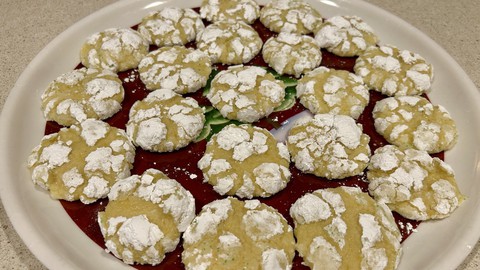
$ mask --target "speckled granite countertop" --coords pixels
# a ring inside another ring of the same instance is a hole
[[[55,37],[71,25],[96,10],[115,1],[112,0],[88,0],[84,1],[64,0],[1,0],[0,5],[0,71],[3,82],[0,86],[0,109],[2,108],[10,90],[24,69],[37,53]],[[426,34],[446,50],[463,68],[476,85],[480,89],[480,55],[478,51],[480,44],[480,18],[477,13],[480,9],[480,0],[405,0],[401,1],[393,0],[367,0],[370,2],[394,14],[408,22]],[[46,269],[26,247],[15,231],[0,203],[0,269]],[[458,269],[480,269],[480,242],[472,250],[472,252]]]

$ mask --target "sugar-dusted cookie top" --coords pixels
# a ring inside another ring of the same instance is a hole
[[[306,265],[313,269],[396,269],[400,260],[401,252],[401,235],[396,225],[391,212],[384,203],[376,201],[356,187],[339,187],[337,188],[320,189],[311,193],[307,193],[296,201],[290,208],[290,215],[293,219],[295,224],[294,230],[297,241],[296,248]]]
[[[249,123],[254,122],[272,113],[275,107],[279,106],[285,98],[285,87],[282,81],[276,80],[274,76],[263,68],[254,66],[233,66],[225,70],[218,73],[211,82],[211,87],[207,95],[207,97],[214,107],[217,108],[224,117],[231,119]]]
[[[200,13],[201,17],[211,22],[224,21],[242,21],[246,23],[251,24],[259,17],[260,13],[260,8],[255,0],[203,0],[200,9]]]
[[[52,198],[70,201],[78,200],[87,204],[107,196],[112,185],[119,179],[129,176],[134,161],[135,149],[122,129],[115,128],[104,122],[92,119],[88,119],[80,123],[67,128],[62,128],[59,132],[44,136],[40,144],[33,149],[28,159],[28,167],[31,173],[33,182],[43,188],[49,191]]]
[[[195,201],[191,193],[180,185],[176,180],[170,179],[161,172],[155,169],[148,169],[141,175],[134,175],[120,180],[113,186],[109,195],[109,201],[104,211],[98,213],[98,221],[105,243],[107,250],[128,264],[146,264],[157,265],[164,259],[165,253],[173,251],[179,242],[181,232],[185,231],[187,227],[195,216]]]
[[[171,47],[163,47],[149,53],[146,57],[142,59],[139,65],[139,73],[142,81],[148,90],[155,90],[161,88],[170,89],[180,94],[184,94],[194,92],[205,86],[211,72],[211,62],[208,56],[201,51],[181,46],[173,46]]]
[[[433,67],[422,57],[418,54],[405,50],[401,50],[393,46],[388,46],[384,45],[379,47],[373,46],[369,47],[366,51],[357,58],[354,68],[356,74],[360,76],[370,88],[389,96],[421,95],[430,91],[433,78]]]
[[[287,33],[280,33],[277,37],[272,37],[266,41],[262,50],[263,58],[267,64],[280,74],[288,74],[298,77],[302,74],[312,70],[320,65],[322,58],[320,48],[314,39],[310,36]]]
[[[295,251],[295,242],[292,229],[282,215],[275,209],[257,200],[251,200],[241,201],[231,197],[214,201],[204,206],[201,211],[192,222],[183,235],[183,243],[182,261],[186,269],[261,269],[265,270],[276,269],[286,270],[291,269]]]
[[[207,26],[204,31],[197,35],[197,48],[209,55],[212,63],[233,64],[240,64],[249,62],[252,59],[259,53],[262,47],[263,43],[257,32],[249,25],[243,22],[218,21]]]
[[[298,82],[296,88],[296,92],[301,104],[305,106],[308,110],[315,114],[325,113],[347,115],[357,119],[369,102],[369,90],[364,84],[362,79],[354,74],[344,70],[340,70],[330,69],[322,66],[305,74]]]
[[[329,179],[342,179],[347,177],[361,174],[368,164],[370,155],[370,149],[368,144],[370,139],[368,135],[362,132],[362,126],[356,123],[354,119],[348,116],[328,114],[318,114],[311,118],[302,118],[297,121],[288,133],[287,142],[287,146],[296,167],[303,172],[312,174]]]
[[[143,57],[148,53],[149,47],[148,41],[141,36],[138,32],[128,28],[110,28],[103,31],[95,33],[88,37],[82,46],[80,54],[81,63],[86,67],[100,69],[107,69],[116,72],[124,71],[130,69],[136,68]]]
[[[198,162],[198,167],[202,170],[204,177],[204,181],[212,185],[214,190],[221,195],[235,195],[241,198],[264,197],[268,197],[280,191],[285,188],[290,179],[291,174],[289,171],[290,158],[287,147],[282,143],[278,143],[271,133],[265,129],[245,124],[238,126],[232,124],[225,127],[218,133],[213,136],[208,143],[204,155]]]
[[[417,96],[403,96],[401,97],[390,97],[377,102],[373,110],[374,125],[377,132],[382,135],[390,143],[398,146],[403,149],[410,148],[426,151],[429,153],[436,153],[450,149],[456,144],[458,135],[455,123],[446,109],[440,105],[434,105],[425,98]]]
[[[377,44],[378,38],[373,31],[373,29],[358,16],[350,16],[336,16],[326,19],[315,34],[315,38],[321,48],[326,48],[328,51],[340,56],[349,57],[362,54],[366,49]]]
[[[134,144],[145,150],[156,152],[170,152],[186,146],[194,140],[200,133],[203,128],[205,120],[202,108],[198,105],[197,101],[189,97],[185,98],[169,89],[160,89],[150,93],[145,99],[136,101],[130,109],[129,118],[126,128],[127,134]]]

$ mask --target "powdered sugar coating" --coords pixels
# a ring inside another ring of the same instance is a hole
[[[299,119],[289,131],[287,139],[287,147],[297,168],[303,172],[312,174],[329,179],[342,179],[347,177],[361,174],[368,164],[370,156],[370,149],[368,144],[370,139],[368,135],[362,132],[362,125],[356,124],[354,119],[348,116],[328,114],[317,114],[311,119]]]
[[[218,73],[212,81],[210,90],[206,96],[215,108],[217,108],[225,118],[251,123],[269,115],[278,106],[283,102],[285,95],[285,87],[282,81],[276,80],[274,76],[261,67],[251,66],[233,66]]]
[[[433,67],[422,57],[418,54],[405,50],[399,50],[397,47],[384,45],[379,47],[373,46],[369,47],[366,51],[357,58],[354,68],[356,74],[363,78],[366,84],[371,88],[386,95],[391,96],[419,95],[430,92],[433,78]]]
[[[243,22],[220,21],[211,24],[206,27],[204,31],[199,34],[196,39],[198,49],[206,53],[210,58],[212,63],[233,64],[240,64],[249,62],[252,59],[259,53],[262,47],[263,43],[257,32],[249,25]]]
[[[202,4],[200,8],[200,16],[205,19],[211,22],[224,21],[242,21],[246,23],[251,24],[259,17],[260,13],[260,8],[256,1],[252,0],[203,0]]]
[[[200,15],[190,8],[167,7],[157,11],[153,12],[144,17],[138,27],[138,32],[151,44],[153,44],[159,47],[177,45],[184,45],[195,40],[197,34],[204,30],[205,27],[200,17]]]
[[[142,59],[139,65],[139,73],[142,81],[148,90],[165,89],[170,89],[180,94],[184,94],[194,92],[205,86],[211,72],[211,63],[209,57],[201,51],[181,46],[175,46],[171,47],[163,47],[149,53],[146,57]]]
[[[272,37],[266,41],[262,50],[262,55],[265,62],[277,72],[281,74],[286,74],[293,75],[297,77],[319,66],[322,59],[320,48],[314,39],[310,36],[287,33],[280,33],[277,37]]]
[[[415,96],[405,96],[401,97],[390,97],[377,102],[373,110],[373,116],[376,131],[383,136],[390,143],[398,146],[403,149],[412,148],[432,153],[436,153],[450,149],[456,144],[458,135],[455,123],[446,109],[440,105],[432,105],[426,98]]]
[[[282,32],[302,34],[307,34],[314,33],[322,23],[322,18],[319,12],[307,3],[301,0],[272,0],[262,8],[260,12],[260,21],[268,28],[272,31],[279,33]]]
[[[98,70],[94,69],[80,68],[61,75],[51,82],[41,96],[42,102],[42,108],[45,118],[48,120],[54,121],[64,126],[68,126],[82,122],[88,118],[92,118],[102,120],[110,117],[121,109],[121,103],[124,98],[124,90],[121,82],[116,74],[107,70]]]
[[[328,51],[340,56],[346,57],[350,57],[362,54],[366,49],[377,44],[378,38],[373,31],[373,29],[358,16],[335,16],[325,20],[318,31],[315,34],[315,38],[321,48],[326,48]]]
[[[290,178],[289,166],[290,158],[285,145],[277,142],[271,133],[264,129],[257,127],[245,124],[238,126],[232,124],[225,127],[218,133],[213,136],[207,144],[206,150],[203,157],[198,161],[198,167],[202,170],[204,177],[204,181],[212,185],[214,190],[221,195],[235,195],[241,198],[264,197],[269,197],[285,188]]]
[[[299,80],[296,88],[296,92],[301,104],[303,105],[314,114],[325,113],[347,115],[357,119],[369,102],[369,90],[364,84],[362,79],[354,74],[347,71],[330,69],[325,67],[319,67],[314,70],[309,72]]]
[[[134,160],[135,150],[124,131],[110,126],[104,122],[92,119],[88,119],[78,125],[73,125],[68,128],[62,128],[59,132],[44,136],[40,144],[34,148],[28,159],[28,166],[34,183],[49,191],[52,198],[70,201],[79,200],[86,204],[93,202],[108,195],[110,188],[119,178],[128,177]]]
[[[182,256],[182,261],[186,269],[262,269],[266,270],[273,269],[291,269],[294,252],[295,243],[292,229],[282,215],[275,209],[255,200],[240,201],[231,197],[215,201],[204,206],[202,210],[192,222],[183,235],[184,249]]]
[[[296,248],[306,265],[313,269],[396,269],[401,255],[401,248],[400,244],[401,236],[391,213],[383,202],[376,202],[367,193],[363,193],[359,188],[351,187],[339,187],[337,188],[321,189],[306,194],[295,202],[290,209],[290,214],[294,221],[295,227],[294,231],[297,242]]]
[[[149,43],[137,32],[128,28],[110,28],[103,31],[95,33],[88,37],[81,49],[80,56],[82,64],[86,67],[100,69],[107,69],[116,72],[123,71],[137,67],[141,59],[148,53],[149,47]]]
[[[392,210],[410,219],[419,220],[438,219],[447,217],[459,206],[464,199],[457,186],[453,170],[448,164],[437,158],[433,158],[426,152],[413,149],[407,149],[403,151],[397,147],[392,145],[388,145],[377,149],[371,159],[371,162],[368,168],[367,177],[369,181],[369,192],[373,195],[375,199],[386,203]]]

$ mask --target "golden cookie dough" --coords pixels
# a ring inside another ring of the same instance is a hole
[[[142,81],[148,90],[155,90],[161,88],[170,89],[180,94],[192,93],[205,86],[211,72],[211,63],[209,57],[201,51],[181,46],[175,46],[171,47],[163,47],[149,53],[146,57],[142,59],[139,65],[139,74]]]
[[[157,11],[153,12],[143,18],[138,27],[138,32],[151,44],[153,44],[159,47],[177,45],[184,45],[195,40],[197,34],[204,30],[205,27],[200,17],[200,15],[190,8],[167,7]]]
[[[278,33],[283,32],[301,34],[307,34],[314,33],[322,23],[322,18],[319,12],[310,5],[302,0],[272,0],[261,9],[260,14],[260,21],[268,28],[272,31]]]
[[[121,109],[121,104],[124,98],[124,90],[121,82],[116,74],[108,70],[98,70],[94,69],[80,68],[61,75],[51,82],[41,96],[41,105],[45,118],[64,126],[68,126],[79,123],[89,118],[102,120],[110,117]]]
[[[362,132],[362,126],[356,123],[354,119],[348,116],[328,114],[318,114],[311,118],[302,118],[297,121],[288,133],[287,142],[288,149],[297,168],[304,173],[310,173],[320,177],[324,177],[330,180],[335,179],[342,179],[348,177],[362,174],[364,170],[367,166],[371,155],[369,145],[370,137]]]
[[[378,38],[371,27],[358,16],[350,16],[334,16],[324,21],[320,28],[315,34],[315,38],[321,48],[326,48],[326,50],[342,57],[350,57],[360,55],[368,48],[377,44]]]
[[[381,201],[385,203],[394,211],[407,218],[417,220],[441,219],[449,216],[462,202],[464,198],[460,192],[455,179],[453,170],[449,165],[438,158],[433,158],[426,152],[413,149],[407,149],[403,151],[397,147],[392,145],[387,145],[376,150],[368,167],[367,177],[369,182],[369,192],[377,201]]]
[[[229,65],[247,63],[259,53],[262,47],[263,43],[257,32],[249,25],[240,21],[236,22],[224,21],[220,21],[211,24],[206,27],[204,31],[197,35],[197,48],[208,55],[213,63],[219,63]]]
[[[357,59],[354,68],[355,73],[361,77],[370,88],[389,96],[419,95],[430,92],[433,78],[433,67],[422,57],[418,54],[405,50],[401,50],[392,46],[371,46],[362,54]]]
[[[300,103],[306,107],[310,111],[315,114],[329,113],[333,114],[348,115],[355,119],[359,117],[369,102],[369,90],[364,84],[362,79],[354,74],[344,70],[340,70],[330,69],[322,66],[305,74],[298,82],[296,89],[296,93]]]
[[[290,215],[294,221],[295,227],[294,231],[297,241],[296,248],[306,265],[312,269],[396,269],[401,257],[401,234],[396,225],[392,214],[386,205],[381,202],[377,202],[366,193],[355,187],[339,187],[337,188],[321,189],[306,194],[295,202],[290,209]]]
[[[198,105],[197,101],[189,97],[185,98],[169,89],[160,89],[152,92],[144,99],[136,101],[130,109],[129,118],[126,128],[128,136],[135,145],[152,152],[170,152],[186,146],[194,140],[199,135],[203,128],[205,120],[202,108]]]
[[[372,113],[374,120],[375,129],[380,134],[390,143],[400,147],[401,149],[412,148],[432,153],[436,153],[450,149],[456,144],[458,135],[455,123],[446,109],[440,105],[433,105],[425,98],[417,96],[403,96],[401,97],[392,97],[384,99],[376,103]]]
[[[200,16],[205,19],[211,22],[224,21],[242,21],[246,23],[251,24],[260,16],[260,8],[255,0],[203,0],[202,4],[200,8]]]
[[[119,179],[130,176],[130,171],[133,166],[135,150],[124,131],[99,120],[87,119],[81,123],[67,128],[62,128],[59,132],[44,136],[40,144],[33,149],[28,159],[28,167],[31,173],[33,182],[48,191],[53,199],[60,199],[70,201],[79,200],[83,203],[88,204],[107,196],[112,185]]]
[[[295,251],[295,242],[292,229],[282,215],[275,209],[257,200],[251,200],[241,201],[231,197],[214,201],[204,206],[201,211],[192,222],[183,235],[183,246],[182,261],[187,270],[194,269],[222,269],[269,270],[273,269],[284,270],[291,269]]]
[[[130,69],[136,68],[143,57],[148,53],[149,47],[148,41],[141,36],[138,32],[128,28],[110,28],[103,31],[95,33],[87,38],[81,49],[80,55],[81,63],[88,68],[107,69],[116,72],[124,71]]]
[[[283,101],[285,97],[285,86],[283,82],[275,79],[273,75],[261,67],[251,66],[233,66],[225,70],[218,73],[211,82],[211,87],[206,96],[215,108],[217,108],[224,117],[231,119],[249,123],[254,122],[272,113],[275,107],[279,106]]]
[[[241,198],[264,197],[268,197],[273,195],[285,188],[290,179],[291,174],[289,170],[290,157],[286,146],[282,143],[278,143],[273,135],[265,129],[245,124],[238,126],[232,124],[225,127],[218,133],[213,136],[207,144],[206,150],[203,157],[198,161],[198,167],[203,171],[204,181],[212,185],[214,190],[221,195],[235,195]]]
[[[141,175],[136,175],[120,180],[113,186],[109,195],[109,202],[104,211],[98,213],[98,223],[105,241],[107,250],[128,264],[147,264],[156,265],[162,262],[166,253],[173,251],[179,242],[181,232],[185,231],[187,227],[195,216],[195,201],[191,193],[180,185],[176,180],[170,179],[163,173],[155,169],[149,169]]]
[[[304,73],[312,70],[320,65],[322,58],[320,48],[314,39],[310,36],[287,33],[280,33],[277,37],[272,37],[266,41],[262,50],[262,54],[264,61],[279,74],[286,74],[293,75],[298,78]]]

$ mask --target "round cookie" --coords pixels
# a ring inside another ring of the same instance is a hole
[[[233,66],[218,73],[211,82],[211,87],[206,96],[215,108],[217,108],[224,117],[231,119],[249,123],[254,122],[272,113],[275,107],[279,106],[283,101],[285,97],[285,86],[283,82],[275,79],[273,75],[261,67],[251,66]]]
[[[115,73],[107,70],[98,70],[94,69],[80,68],[61,75],[51,82],[41,96],[41,105],[45,118],[64,126],[68,126],[79,123],[89,118],[102,120],[110,117],[121,109],[121,104],[124,98],[124,90],[121,81]]]
[[[228,64],[226,65],[247,63],[259,53],[262,47],[263,42],[257,32],[249,25],[240,21],[236,22],[224,21],[220,21],[211,24],[206,27],[204,31],[197,35],[197,48],[208,55],[213,63]]]
[[[293,75],[298,78],[302,74],[312,70],[320,65],[322,58],[320,48],[314,39],[310,36],[285,33],[280,33],[277,37],[272,37],[266,41],[262,50],[262,54],[264,61],[279,74],[286,74]]]
[[[372,113],[374,120],[375,129],[380,134],[390,143],[400,147],[401,149],[412,148],[425,151],[429,153],[436,153],[450,149],[456,144],[458,135],[455,123],[446,109],[440,105],[433,105],[425,98],[417,96],[403,96],[399,97],[392,97],[381,100],[376,103]]]
[[[167,7],[157,11],[153,12],[144,17],[138,27],[138,32],[151,44],[153,44],[159,47],[177,45],[184,45],[195,40],[197,34],[204,30],[205,27],[200,17],[200,15],[190,8]]]
[[[268,197],[280,191],[285,188],[290,179],[291,174],[289,171],[290,158],[287,147],[282,143],[277,143],[275,137],[265,129],[245,124],[238,126],[232,124],[225,127],[218,133],[213,136],[207,144],[206,150],[203,157],[198,161],[198,167],[203,171],[204,181],[212,185],[214,190],[221,195],[235,195],[241,198],[264,197]]]
[[[31,173],[33,182],[48,191],[53,199],[61,199],[69,201],[79,200],[83,203],[88,204],[107,196],[112,185],[119,179],[130,176],[130,170],[133,166],[135,149],[122,129],[115,128],[102,121],[91,119],[87,119],[81,123],[67,128],[62,128],[59,132],[44,136],[40,144],[33,149],[28,159],[28,167]]]
[[[392,214],[386,205],[381,202],[377,202],[366,193],[355,187],[337,187],[339,188],[321,189],[306,194],[295,202],[290,209],[290,215],[294,221],[295,227],[294,231],[297,242],[296,248],[306,265],[312,269],[396,269],[401,257],[401,236]]]
[[[81,63],[88,68],[107,69],[116,72],[124,71],[130,69],[136,68],[143,57],[148,53],[149,47],[149,43],[137,32],[128,28],[110,28],[103,31],[95,33],[87,38],[81,49],[80,54]]]
[[[381,201],[387,204],[392,210],[409,219],[420,220],[438,219],[448,217],[461,203],[464,199],[457,186],[453,170],[450,166],[438,158],[433,158],[426,152],[413,149],[407,149],[403,151],[397,147],[392,145],[387,145],[376,150],[368,167],[367,176],[369,183],[369,192],[377,201]]]
[[[377,44],[378,38],[373,31],[373,29],[358,16],[350,16],[336,16],[326,19],[315,34],[315,39],[321,47],[334,54],[344,57],[350,57],[360,55],[368,48]]]
[[[211,22],[224,21],[242,21],[246,23],[251,24],[260,16],[260,8],[256,1],[252,0],[203,0],[202,4],[200,8],[200,16],[205,19]]]
[[[180,94],[184,94],[194,92],[205,86],[211,72],[211,63],[209,57],[201,51],[181,46],[175,46],[171,47],[163,47],[151,52],[144,58],[141,61],[138,68],[140,77],[148,90],[155,90],[161,88],[170,89]]]
[[[180,185],[176,180],[170,179],[161,172],[155,169],[149,169],[141,175],[136,175],[120,180],[113,186],[109,195],[109,202],[104,211],[98,213],[98,223],[105,241],[106,249],[128,264],[146,264],[157,265],[164,259],[165,253],[173,251],[179,242],[181,232],[185,231],[187,227],[195,216],[195,201],[191,193]]]
[[[252,270],[261,269],[265,270],[276,269],[291,269],[295,251],[295,242],[292,229],[282,215],[275,209],[256,200],[241,201],[231,197],[214,201],[204,206],[201,211],[192,222],[183,235],[183,246],[182,261],[186,269],[245,269]]]
[[[194,99],[189,97],[185,98],[169,89],[160,89],[152,92],[144,99],[136,101],[130,109],[129,120],[126,126],[127,135],[135,145],[152,152],[170,152],[186,146],[196,138],[202,131],[205,119],[202,109]]]
[[[260,22],[272,31],[278,33],[283,32],[301,34],[307,34],[314,33],[322,23],[322,18],[319,12],[307,3],[301,0],[273,0],[263,7],[260,12]]]
[[[354,68],[355,73],[361,77],[370,88],[389,96],[421,95],[430,91],[433,78],[433,67],[422,57],[418,54],[405,50],[401,50],[392,46],[371,46],[362,54],[357,59]]]
[[[370,98],[368,89],[364,84],[362,79],[354,74],[344,70],[340,70],[330,69],[322,66],[305,74],[298,82],[296,89],[296,93],[300,103],[306,107],[310,111],[315,114],[325,113],[347,115],[357,119],[368,104]]]
[[[348,116],[328,114],[318,114],[311,118],[305,118],[299,119],[289,131],[287,139],[287,147],[297,168],[304,173],[310,173],[320,177],[324,177],[330,180],[335,179],[340,179],[361,174],[367,166],[371,155],[369,145],[370,137],[362,132],[362,125],[356,124],[354,119]]]

